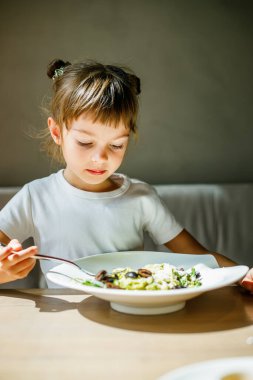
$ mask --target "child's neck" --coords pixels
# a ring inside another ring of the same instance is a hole
[[[108,178],[101,187],[100,190],[92,190],[95,192],[108,192],[113,191],[117,189],[122,185],[118,183],[111,178]]]

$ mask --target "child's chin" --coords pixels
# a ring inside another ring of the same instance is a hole
[[[94,174],[89,174],[87,177],[87,182],[91,184],[94,183],[101,183],[107,180],[109,176],[105,174],[97,175],[99,174],[93,175]]]

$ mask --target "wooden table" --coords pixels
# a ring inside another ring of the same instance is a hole
[[[88,379],[153,380],[172,369],[195,362],[226,357],[253,355],[253,296],[247,294],[240,288],[233,286],[209,292],[187,302],[186,306],[183,310],[170,314],[159,316],[135,316],[119,313],[111,309],[108,303],[80,292],[64,289],[0,290],[0,380],[6,380],[42,380]]]

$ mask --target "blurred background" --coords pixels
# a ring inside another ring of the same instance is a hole
[[[47,65],[54,57],[74,62],[85,59],[94,59],[109,64],[120,64],[130,66],[142,80],[142,87],[138,142],[132,142],[125,162],[119,171],[152,184],[189,183],[226,183],[253,182],[253,109],[252,105],[253,93],[253,2],[249,0],[61,0],[0,0],[0,31],[1,45],[0,78],[0,145],[0,186],[20,186],[31,180],[45,176],[57,169],[40,150],[39,142],[30,136],[34,130],[39,130],[46,125],[46,118],[41,109],[44,99],[50,96],[51,84],[45,73]]]

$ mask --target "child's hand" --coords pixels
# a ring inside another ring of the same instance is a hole
[[[26,277],[33,268],[35,266],[36,260],[30,257],[37,253],[37,247],[33,246],[26,249],[22,249],[22,245],[16,239],[12,239],[6,247],[0,247],[0,284],[3,283],[9,282]]]
[[[249,270],[245,277],[241,280],[240,285],[251,292],[253,295],[253,268]]]

